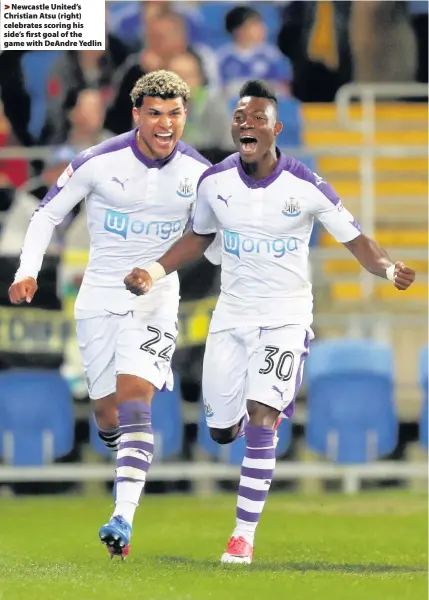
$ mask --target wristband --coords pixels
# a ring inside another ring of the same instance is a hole
[[[22,281],[27,278],[31,278],[35,280],[37,283],[37,277],[36,277],[32,275],[28,275],[24,273],[20,273],[20,271],[18,270],[15,275],[15,277],[13,283],[18,283]]]
[[[386,271],[386,278],[390,281],[394,282],[395,280],[395,264],[393,264],[387,268]]]
[[[148,272],[151,277],[153,285],[155,283],[162,278],[166,276],[166,272],[164,268],[159,262],[155,262],[150,265],[146,270]]]

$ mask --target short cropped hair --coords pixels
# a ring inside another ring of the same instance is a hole
[[[163,99],[182,98],[185,105],[190,96],[190,88],[176,73],[164,70],[157,70],[149,73],[138,79],[130,94],[133,106],[138,108],[142,106],[145,96],[154,97],[159,97]]]
[[[240,89],[239,94],[239,98],[241,98],[249,96],[262,98],[266,98],[271,101],[276,105],[278,104],[277,96],[274,90],[268,83],[263,80],[249,80],[244,83]]]
[[[240,28],[248,19],[257,19],[261,20],[261,16],[259,12],[253,8],[246,6],[237,6],[232,9],[226,14],[225,19],[225,28],[228,33],[232,35],[236,29]]]

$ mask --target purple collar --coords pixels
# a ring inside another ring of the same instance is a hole
[[[137,142],[137,135],[138,127],[129,132],[130,138],[130,146],[133,152],[137,159],[141,161],[146,167],[151,168],[156,168],[160,169],[173,160],[177,152],[178,148],[178,143],[175,147],[171,154],[167,157],[163,159],[155,160],[157,159],[152,159],[144,155],[139,148]]]
[[[276,152],[278,159],[277,165],[270,175],[260,180],[256,180],[250,176],[246,174],[242,165],[239,153],[237,155],[237,169],[240,177],[247,187],[252,188],[250,189],[266,188],[276,180],[283,171],[287,162],[287,158],[281,154],[280,150],[276,146]]]

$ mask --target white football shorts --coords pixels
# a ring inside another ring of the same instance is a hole
[[[102,316],[77,320],[77,338],[89,392],[90,399],[96,400],[116,392],[116,376],[120,374],[135,375],[150,382],[158,389],[162,389],[165,385],[169,390],[173,389],[173,376],[171,368],[171,360],[175,347],[178,329],[176,320],[144,315],[137,312],[129,312],[123,316],[109,313]]]
[[[247,327],[208,333],[203,369],[203,397],[208,427],[223,429],[238,423],[245,413],[247,400],[254,400],[282,412],[284,417],[288,417],[301,384],[305,359],[309,352],[309,341],[315,337],[311,330],[295,325],[269,328]]]

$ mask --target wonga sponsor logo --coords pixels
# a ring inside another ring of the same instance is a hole
[[[127,214],[125,214],[110,210],[107,210],[105,216],[104,228],[108,231],[119,235],[125,239],[127,238],[127,234],[129,218]]]
[[[111,210],[106,210],[104,225],[105,230],[117,235],[119,235],[125,239],[132,233],[136,235],[158,237],[164,240],[168,239],[174,234],[183,230],[184,226],[183,220],[167,221],[153,221],[131,220],[128,214],[121,213]]]
[[[223,235],[223,243],[225,252],[235,255],[239,258],[244,254],[261,254],[267,256],[271,256],[274,258],[281,258],[287,253],[291,253],[298,250],[298,239],[294,237],[277,238],[277,239],[245,237],[238,233],[224,230]]]

